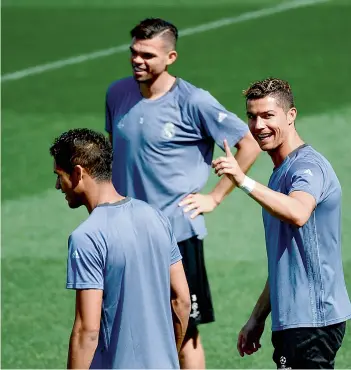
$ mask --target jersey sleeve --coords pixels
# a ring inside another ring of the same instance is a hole
[[[103,275],[104,265],[104,258],[101,251],[92,237],[86,234],[73,234],[69,237],[68,246],[67,273],[67,280],[66,289],[104,289],[104,279]]]
[[[231,147],[235,146],[248,132],[248,127],[238,116],[224,108],[211,94],[204,90],[199,89],[199,90],[192,94],[189,100],[189,110],[192,120],[194,120],[199,127],[204,137],[211,137],[220,148],[224,151],[223,144],[224,139],[227,139],[228,143]]]
[[[172,244],[171,251],[171,265],[172,265],[181,260],[182,258],[174,233],[171,231]]]
[[[170,265],[172,265],[182,259],[182,258],[174,232],[173,232],[171,224],[169,220],[160,210],[156,209],[156,211],[158,214],[163,224],[169,233],[171,245],[171,250],[170,248],[171,254]]]
[[[325,178],[323,172],[321,168],[318,164],[314,163],[307,163],[295,162],[289,171],[288,180],[288,195],[295,191],[302,191],[311,194],[315,199],[317,204],[321,201],[323,192]]]

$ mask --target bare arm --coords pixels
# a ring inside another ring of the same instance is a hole
[[[186,206],[183,212],[188,212],[192,210],[196,210],[191,214],[191,218],[195,218],[200,214],[210,212],[224,200],[224,199],[236,186],[227,176],[223,176],[212,191],[208,194],[190,194],[183,199],[179,204],[179,206]],[[249,131],[236,145],[237,151],[235,157],[239,163],[244,172],[247,172],[255,161],[261,151],[256,141]]]
[[[179,261],[172,265],[170,270],[171,292],[171,303],[172,309],[174,330],[175,334],[176,344],[178,352],[179,352],[187,329],[190,312],[190,307],[191,303],[189,290],[183,266],[182,261]]]
[[[238,163],[240,167],[244,173],[248,172],[251,167],[259,155],[261,151],[256,141],[249,131],[236,145],[237,151],[234,157]],[[217,205],[221,203],[226,196],[235,188],[235,184],[226,176],[223,176],[220,180],[210,194],[211,194]]]
[[[264,330],[265,325],[265,321],[267,317],[271,311],[270,298],[270,293],[268,279],[264,288],[257,302],[249,319],[240,331],[238,336],[237,347],[239,353],[242,358],[245,354],[250,355],[258,351],[261,347],[260,340]]]
[[[103,290],[90,289],[88,290],[76,290],[76,309],[75,320],[70,338],[67,368],[70,369],[89,369],[97,347],[100,327],[100,322]]]
[[[259,323],[265,322],[266,318],[267,318],[271,311],[270,296],[270,291],[268,279],[267,279],[266,283],[262,292],[255,306],[251,315],[251,319],[252,318],[257,322],[261,322]]]
[[[289,196],[272,190],[261,184],[256,182],[254,190],[250,194],[250,196],[272,215],[283,221],[298,227],[302,226],[307,222],[316,206],[315,198],[311,194],[301,191],[294,191]]]
[[[272,215],[283,221],[299,227],[303,226],[309,219],[316,206],[316,199],[310,194],[303,191],[293,191],[288,195],[272,190],[265,186],[255,181],[254,189],[250,192],[250,196]],[[242,186],[245,178],[245,174],[240,168],[237,161],[233,156],[227,143],[225,141],[226,157],[221,157],[215,160],[212,165],[219,176],[225,175],[236,185]]]

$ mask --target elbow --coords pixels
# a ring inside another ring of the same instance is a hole
[[[190,315],[191,309],[191,303],[190,296],[191,295],[187,296],[183,303],[184,307],[185,312],[186,311],[188,317]]]
[[[78,328],[74,328],[72,332],[72,337],[74,337],[78,339],[78,341],[82,344],[91,344],[93,345],[98,343],[99,335],[99,328],[87,328],[82,327]]]
[[[190,314],[191,308],[191,304],[190,295],[183,295],[185,296],[175,298],[172,301],[173,310],[178,313],[182,316],[188,317]]]
[[[300,213],[300,214],[293,215],[291,218],[291,224],[296,227],[299,228],[305,225],[307,222],[309,218],[309,216],[305,215]]]
[[[191,309],[191,304],[190,295],[187,295],[182,298],[179,303],[182,308],[182,311],[188,316],[190,315]]]

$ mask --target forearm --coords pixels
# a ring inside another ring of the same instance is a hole
[[[270,296],[270,292],[268,280],[267,281],[263,290],[255,306],[251,315],[251,318],[258,322],[264,322],[271,311]]]
[[[257,182],[256,182],[253,190],[250,194],[250,197],[260,204],[263,208],[273,216],[285,222],[292,224],[296,226],[302,226],[306,222],[309,217],[308,211],[302,202],[292,197],[279,192],[274,191],[263,185]]]
[[[231,193],[236,186],[227,176],[223,176],[218,182],[215,187],[210,193],[215,201],[217,205],[221,203],[227,195]],[[243,172],[247,173],[251,167],[257,157],[255,153],[250,154],[243,148],[238,150],[235,156],[234,156]]]
[[[172,307],[173,321],[174,330],[177,350],[179,352],[181,348],[184,338],[188,325],[190,310],[190,302],[182,302],[174,298],[171,302]]]
[[[81,330],[79,331],[73,331],[70,338],[69,351],[68,356],[67,369],[89,369],[96,349],[98,344],[98,332],[89,332]]]

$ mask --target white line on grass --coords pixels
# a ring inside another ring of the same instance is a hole
[[[276,6],[262,9],[245,13],[238,16],[219,19],[219,20],[184,29],[179,32],[180,37],[188,36],[200,33],[230,25],[271,15],[293,9],[325,2],[330,1],[331,0],[296,0],[294,1],[284,2]],[[101,50],[68,58],[45,64],[39,65],[3,75],[1,77],[1,81],[4,82],[12,80],[17,80],[34,75],[40,74],[47,71],[59,69],[69,65],[73,65],[83,63],[83,62],[104,57],[123,52],[128,50],[130,44],[124,44],[119,46]]]

